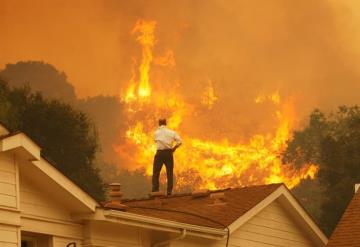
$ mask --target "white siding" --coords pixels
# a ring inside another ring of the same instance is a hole
[[[0,153],[0,247],[17,247],[19,242],[19,234],[20,214],[18,210],[18,191],[17,179],[18,179],[16,163],[15,163],[13,155],[8,153]]]
[[[55,235],[70,238],[79,239],[83,239],[82,230],[82,225],[73,223],[69,223],[59,222],[33,217],[35,218],[21,217],[21,230],[29,232],[45,234],[50,235]]]
[[[60,220],[68,221],[73,222],[71,217],[70,212],[63,208],[60,204],[55,201],[56,195],[46,195],[42,190],[42,189],[35,186],[33,184],[29,178],[20,175],[20,207],[23,215],[29,215],[34,216],[43,217],[47,219]]]
[[[81,224],[74,221],[71,217],[71,212],[62,207],[61,203],[56,199],[56,195],[49,195],[44,193],[42,189],[35,186],[29,178],[25,174],[21,173],[20,176],[20,198],[21,220],[21,230],[23,231],[53,235],[61,236],[67,238],[82,239],[83,228]]]
[[[18,228],[16,227],[11,226],[3,225],[0,224],[0,247],[17,247],[19,242],[19,235]]]
[[[111,247],[140,247],[147,246],[142,244],[141,236],[141,232],[139,228],[135,227],[127,226],[120,226],[122,225],[106,222],[92,222],[86,226],[85,231],[85,237],[84,244],[88,246],[93,246],[100,247],[104,246]]]
[[[17,204],[17,189],[16,185],[17,177],[17,171],[13,156],[10,154],[0,153],[0,207],[5,207],[12,208],[16,209],[18,205]]]
[[[230,238],[230,246],[237,246],[255,247],[264,246],[281,246],[286,247],[290,246],[295,247],[307,247],[316,246],[307,237],[306,235],[286,212],[278,202],[274,201],[268,206],[233,233]]]

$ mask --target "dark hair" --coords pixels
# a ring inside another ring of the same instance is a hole
[[[167,123],[166,119],[159,119],[159,126],[166,125]]]

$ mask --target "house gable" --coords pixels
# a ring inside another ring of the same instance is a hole
[[[0,168],[0,172],[6,169],[11,172],[17,176],[19,171],[14,171],[18,169],[22,172],[23,176],[31,176],[35,182],[39,183],[41,189],[51,189],[53,193],[63,198],[65,203],[71,204],[76,211],[79,206],[84,208],[78,211],[83,211],[90,210],[91,212],[95,212],[95,208],[99,205],[93,198],[83,191],[69,179],[60,172],[40,155],[41,149],[35,142],[22,132],[10,133],[4,126],[0,124],[0,153],[5,155],[0,157],[7,157],[11,156],[10,161],[2,162],[4,163]],[[8,174],[6,174],[6,179],[15,180]],[[19,202],[10,202],[14,206]]]
[[[232,243],[236,246],[263,246],[267,244],[272,244],[278,246],[285,246],[283,247],[292,246],[318,246],[309,237],[308,235],[286,211],[279,201],[275,200],[268,205],[261,211],[241,226],[241,227],[231,234],[230,243]]]
[[[296,224],[296,228],[300,230],[297,234],[303,238],[304,243],[309,240],[311,241],[314,246],[325,246],[327,242],[327,238],[306,212],[303,208],[291,194],[287,188],[283,185],[280,187],[261,202],[259,203],[229,226],[230,232],[231,234],[236,232],[250,222],[251,223],[254,219],[261,218],[266,218],[265,216],[270,214],[266,211],[276,210],[276,208],[282,218],[288,220],[292,225]],[[271,222],[275,225],[277,223]],[[281,230],[280,228],[275,230]]]

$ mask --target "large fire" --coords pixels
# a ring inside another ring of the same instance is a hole
[[[278,109],[276,113],[278,124],[276,132],[254,135],[247,143],[231,143],[226,137],[218,140],[207,140],[191,137],[181,130],[184,119],[194,116],[194,105],[187,102],[177,92],[176,87],[171,90],[158,88],[155,91],[151,84],[150,71],[153,63],[163,66],[176,66],[173,51],[167,51],[164,57],[153,58],[153,49],[157,42],[154,33],[156,26],[156,21],[145,21],[141,20],[136,23],[132,33],[137,36],[136,40],[142,46],[142,58],[138,73],[134,72],[127,89],[121,96],[122,101],[127,105],[129,122],[130,126],[126,133],[126,142],[114,148],[123,159],[132,164],[133,169],[144,168],[145,175],[152,176],[152,162],[155,151],[155,144],[153,138],[153,132],[156,127],[157,119],[163,117],[168,117],[169,127],[175,129],[183,139],[183,146],[176,151],[175,158],[175,164],[176,190],[207,188],[211,189],[258,184],[278,183],[283,181],[290,189],[306,177],[314,178],[318,169],[317,165],[310,164],[296,171],[292,166],[282,164],[280,154],[286,147],[286,143],[289,138],[295,115],[291,100],[282,100],[278,92],[267,95],[258,95],[254,100],[254,104],[261,104],[266,101],[272,102]],[[207,87],[201,92],[199,104],[203,105],[210,111],[219,98],[210,79]]]

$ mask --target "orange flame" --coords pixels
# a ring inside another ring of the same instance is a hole
[[[152,49],[155,44],[154,30],[156,26],[156,22],[137,21],[133,33],[142,33],[137,39],[142,46],[142,62],[139,69],[140,83],[135,83],[134,77],[130,80],[128,90],[122,98],[125,103],[133,105],[129,109],[130,126],[126,133],[126,142],[114,148],[119,154],[125,156],[123,150],[131,149],[135,152],[126,158],[133,168],[145,168],[146,175],[152,176],[152,162],[156,149],[153,136],[156,120],[161,117],[168,116],[169,127],[174,129],[182,136],[183,145],[175,154],[175,163],[176,189],[181,190],[187,188],[196,189],[207,188],[212,189],[257,184],[284,182],[290,188],[294,187],[303,179],[309,177],[313,179],[319,168],[313,164],[309,164],[298,170],[281,163],[280,154],[285,147],[290,135],[295,116],[292,100],[282,102],[278,91],[269,95],[260,95],[254,100],[257,104],[269,99],[278,109],[276,113],[279,125],[275,133],[258,134],[254,136],[246,143],[230,143],[227,139],[217,140],[204,140],[191,137],[182,132],[181,125],[184,119],[191,116],[194,106],[187,103],[176,91],[151,90],[149,71],[153,56]],[[199,104],[206,105],[209,111],[218,99],[211,81],[201,97]]]
[[[151,89],[149,79],[150,66],[153,58],[152,50],[156,42],[155,38],[154,31],[156,27],[156,22],[152,21],[148,22],[141,20],[137,22],[132,31],[132,35],[133,34],[141,33],[137,38],[137,40],[142,46],[142,62],[139,68],[139,73],[140,77],[139,79],[138,86],[136,82],[135,84],[134,76],[131,80],[131,82],[126,94],[123,99],[127,102],[134,101],[138,99],[143,101],[147,99],[151,94]],[[137,85],[137,94],[136,96],[135,91]]]
[[[274,104],[279,105],[281,100],[280,95],[278,91],[275,92],[269,95],[265,95],[261,94],[256,97],[255,99],[255,103],[262,103],[267,100],[269,100],[273,102]]]
[[[202,97],[201,102],[203,105],[207,106],[208,109],[211,109],[215,103],[218,99],[217,95],[215,94],[215,90],[213,86],[213,84],[211,80],[210,79],[207,87],[206,87],[204,92],[203,93]]]
[[[160,56],[155,58],[154,61],[155,64],[158,65],[163,66],[174,67],[176,64],[175,57],[174,59],[174,54],[172,50],[168,50],[165,54],[164,56]]]

